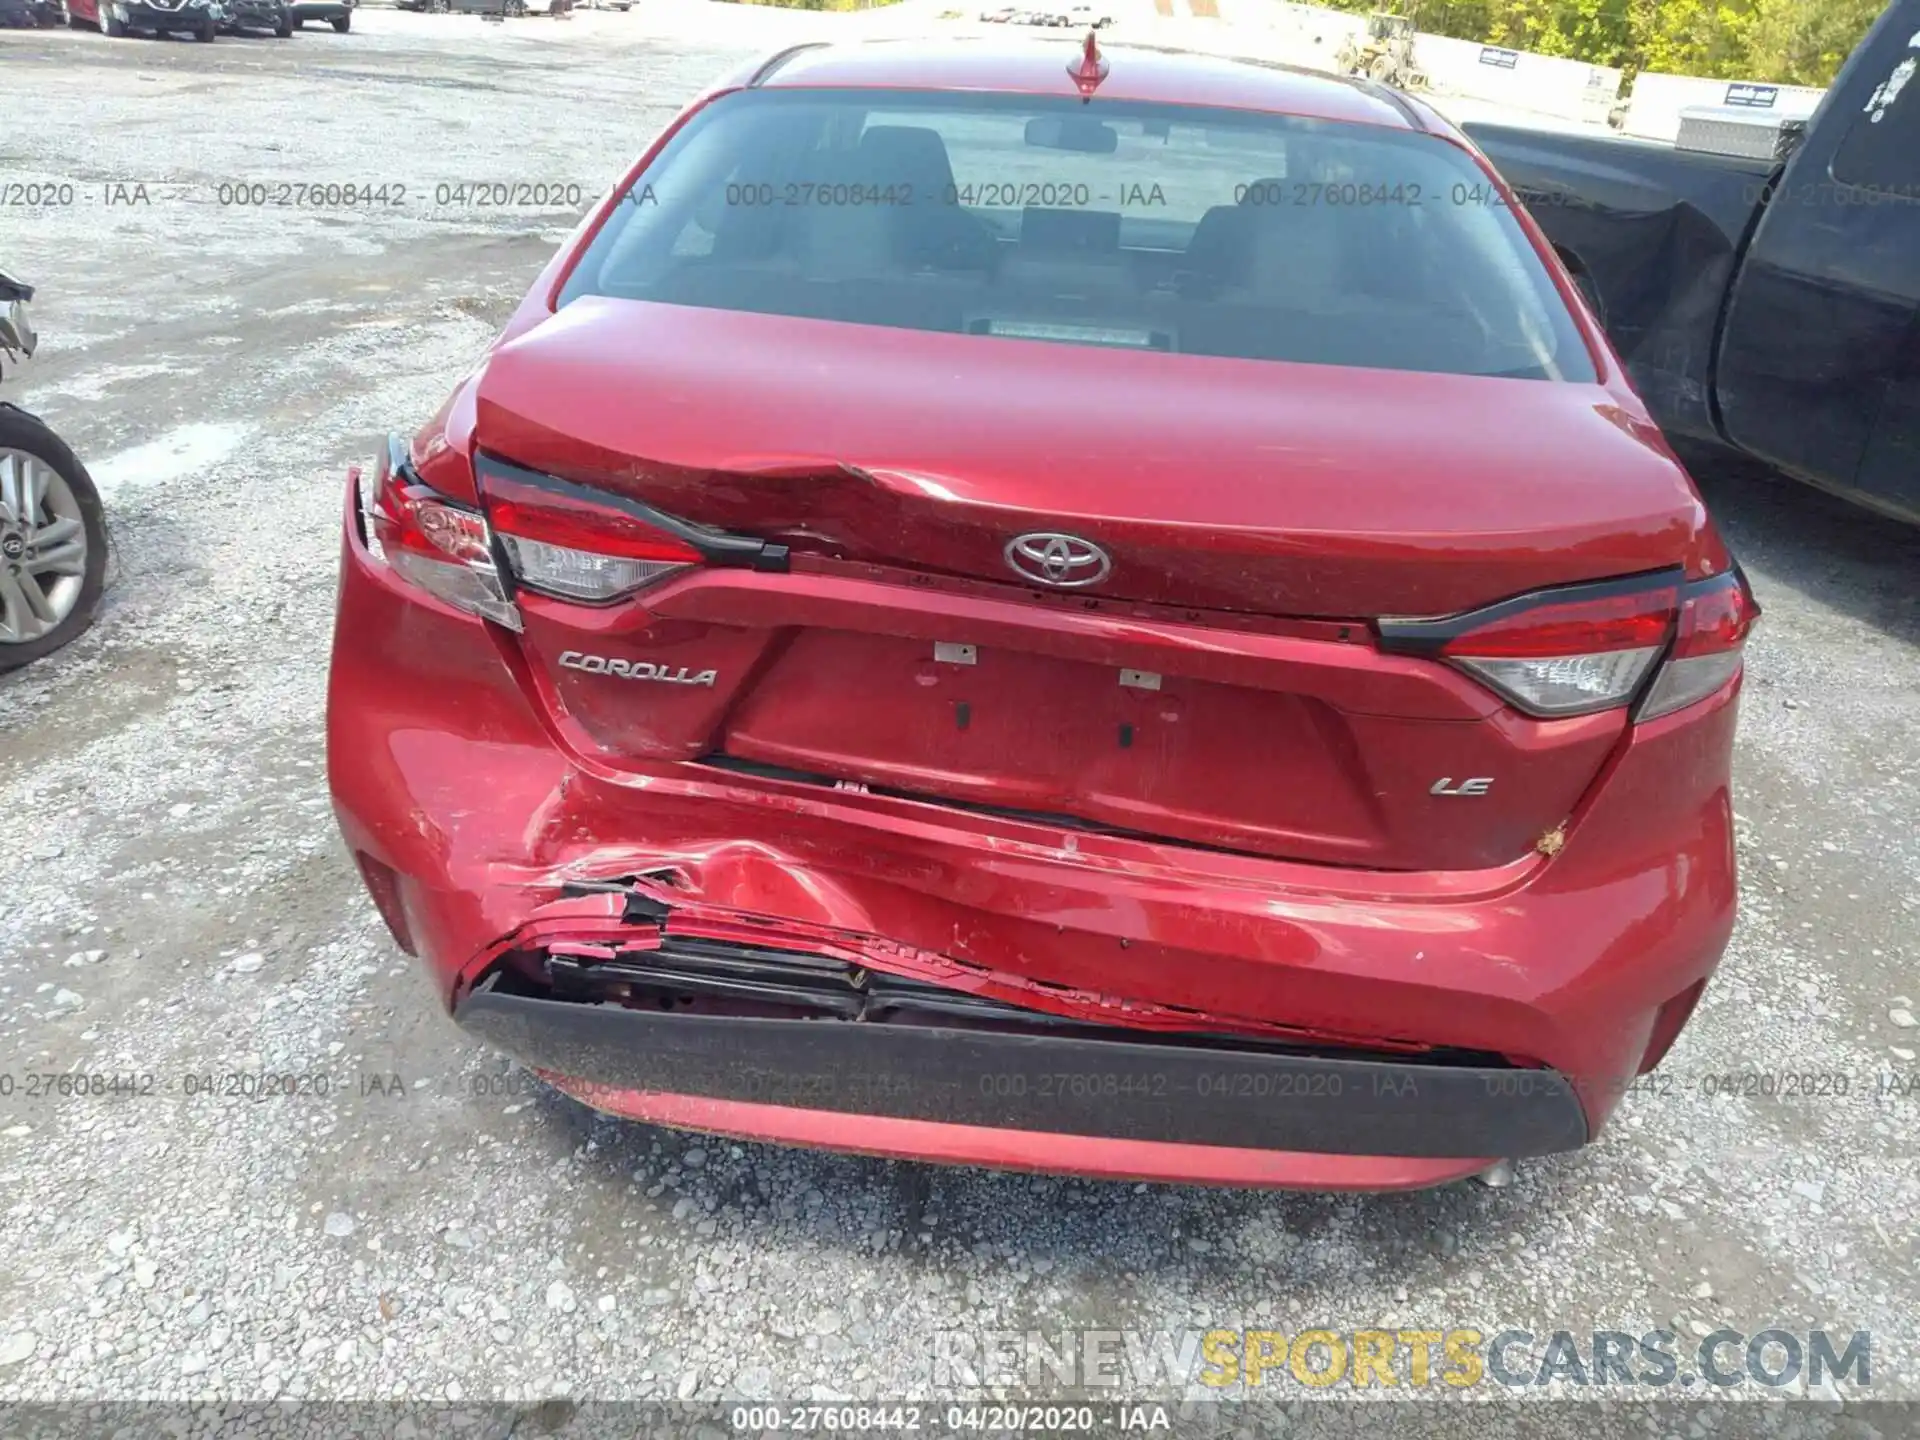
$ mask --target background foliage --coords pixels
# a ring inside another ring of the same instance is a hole
[[[1619,67],[1631,73],[1646,70],[1818,86],[1829,84],[1839,66],[1883,8],[1884,0],[1425,0],[1414,15],[1417,28],[1435,33]],[[1389,8],[1375,0],[1323,0],[1339,9],[1358,12]],[[1412,0],[1400,0],[1403,14]]]

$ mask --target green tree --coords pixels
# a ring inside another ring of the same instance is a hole
[[[1405,0],[1421,30],[1621,68],[1630,74],[1648,70],[1819,86],[1827,84],[1883,7],[1883,0],[1424,0]],[[1337,9],[1361,13],[1389,6],[1381,0],[1330,0]]]
[[[1879,0],[1826,0],[1810,4],[1803,0],[1759,0],[1747,39],[1747,61],[1761,77],[1796,84],[1826,85],[1881,9]]]

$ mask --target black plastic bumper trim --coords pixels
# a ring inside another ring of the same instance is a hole
[[[1552,1071],[1332,1059],[923,1026],[696,1015],[505,994],[486,982],[456,1006],[455,1021],[530,1065],[606,1090],[633,1090],[1044,1133],[1316,1153],[1432,1158],[1527,1157],[1576,1149],[1589,1139],[1585,1115],[1567,1078]]]

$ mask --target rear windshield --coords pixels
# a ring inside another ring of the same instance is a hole
[[[795,89],[737,92],[702,110],[663,150],[592,242],[560,297],[601,296],[942,332],[1201,355],[1537,379],[1594,380],[1591,359],[1536,253],[1471,156],[1434,136],[1379,127],[1191,107],[987,94]]]

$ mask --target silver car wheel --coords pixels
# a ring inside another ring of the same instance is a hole
[[[88,543],[82,512],[69,485],[52,466],[31,452],[0,446],[0,644],[19,644],[39,639],[67,619],[78,602],[85,582]]]

